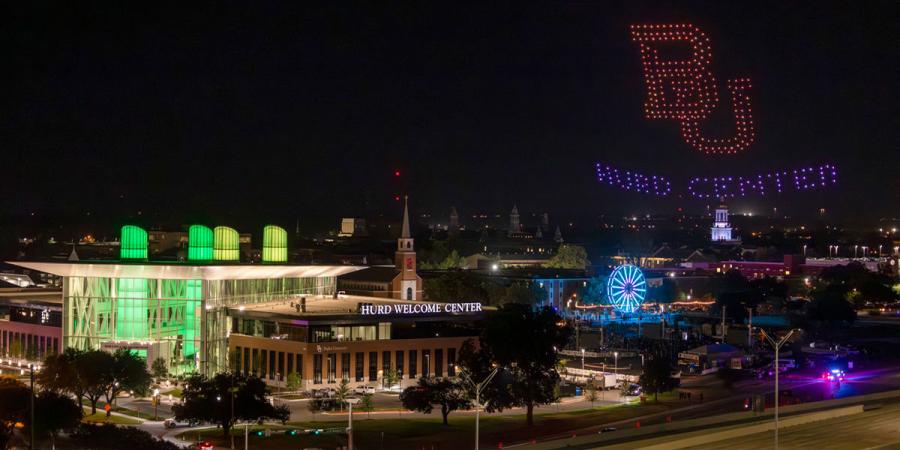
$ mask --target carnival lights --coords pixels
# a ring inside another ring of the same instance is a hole
[[[709,38],[698,28],[690,24],[647,24],[631,26],[631,39],[639,44],[643,71],[647,92],[647,99],[644,104],[645,114],[648,119],[666,119],[680,121],[683,140],[698,151],[711,154],[731,154],[747,150],[754,141],[754,127],[749,92],[751,85],[748,78],[731,79],[726,82],[731,95],[732,111],[735,122],[735,133],[732,137],[720,139],[708,138],[702,135],[701,124],[719,104],[718,91],[715,78],[709,68],[712,58],[712,53]],[[680,43],[690,45],[691,55],[690,59],[665,59],[660,57],[659,47],[676,45]]]
[[[615,307],[617,311],[625,313],[632,313],[636,311],[644,300],[647,292],[646,282],[642,272],[638,267],[628,264],[624,264],[616,267],[610,275],[607,282],[607,297],[609,302]]]

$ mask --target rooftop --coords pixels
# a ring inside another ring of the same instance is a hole
[[[215,262],[204,264],[186,263],[132,262],[125,263],[116,261],[104,262],[93,261],[87,262],[29,262],[7,261],[7,263],[21,267],[60,276],[73,277],[143,278],[158,279],[186,279],[221,280],[322,277],[334,277],[364,269],[364,266],[258,264],[224,264]]]

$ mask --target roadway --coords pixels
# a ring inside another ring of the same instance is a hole
[[[859,414],[780,429],[780,449],[832,449],[839,450],[878,448],[900,448],[900,404],[893,404]],[[774,432],[763,432],[744,436],[738,440],[729,440],[688,448],[692,450],[756,450],[762,448],[770,448],[774,446]]]

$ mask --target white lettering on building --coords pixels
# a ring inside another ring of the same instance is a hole
[[[376,305],[366,304],[360,305],[359,312],[362,315],[405,315],[428,314],[438,314],[442,313],[451,314],[481,312],[483,311],[481,303],[453,303],[439,304],[403,303],[405,304],[383,305]]]

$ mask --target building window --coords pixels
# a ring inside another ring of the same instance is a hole
[[[252,366],[251,370],[254,375],[257,375],[259,368],[260,362],[258,350],[258,349],[253,348],[255,349],[252,349]]]
[[[369,372],[368,381],[377,381],[377,358],[378,352],[369,352]]]
[[[302,354],[298,353],[297,355],[296,353],[296,371],[298,375],[301,380],[303,379],[303,358]]]
[[[408,375],[409,379],[415,379],[417,376],[417,350],[409,350],[409,373]]]
[[[382,356],[382,379],[387,376],[388,373],[391,369],[391,351],[383,351]]]
[[[322,384],[322,354],[315,354],[313,364],[314,362],[313,384]]]
[[[364,352],[357,352],[355,357],[356,361],[355,370],[355,381],[360,382],[364,381]]]
[[[443,377],[443,349],[435,349],[434,353],[434,357],[435,377]]]
[[[430,372],[430,362],[431,364],[430,357],[431,357],[430,350],[423,350],[423,359],[422,372],[423,376],[429,376]]]
[[[280,381],[284,381],[285,371],[284,352],[278,352],[278,380]]]
[[[238,372],[242,369],[241,359],[243,354],[243,348],[240,346],[236,346],[233,354],[233,358],[231,364],[233,371]]]
[[[406,291],[406,299],[409,300],[413,300],[413,289],[410,287],[408,287]]]
[[[447,348],[447,356],[448,376],[452,377],[456,375],[456,348]]]
[[[378,323],[378,340],[387,340],[391,339],[391,323],[387,322],[387,323]]]
[[[395,352],[396,360],[395,365],[398,379],[402,379],[404,372],[403,362],[404,360],[404,351],[399,350]]]
[[[269,353],[268,377],[270,380],[274,380],[275,376],[276,364],[275,360],[276,356],[276,352],[270,350]]]
[[[328,383],[334,383],[336,378],[336,354],[331,352],[328,356]]]
[[[267,350],[261,349],[260,352],[259,373],[259,377],[265,379],[266,377],[266,368],[268,359],[267,358]]]
[[[341,379],[344,381],[349,381],[350,377],[350,353],[341,353]]]
[[[290,374],[294,372],[294,356],[290,354],[287,354],[287,369],[285,373]]]

